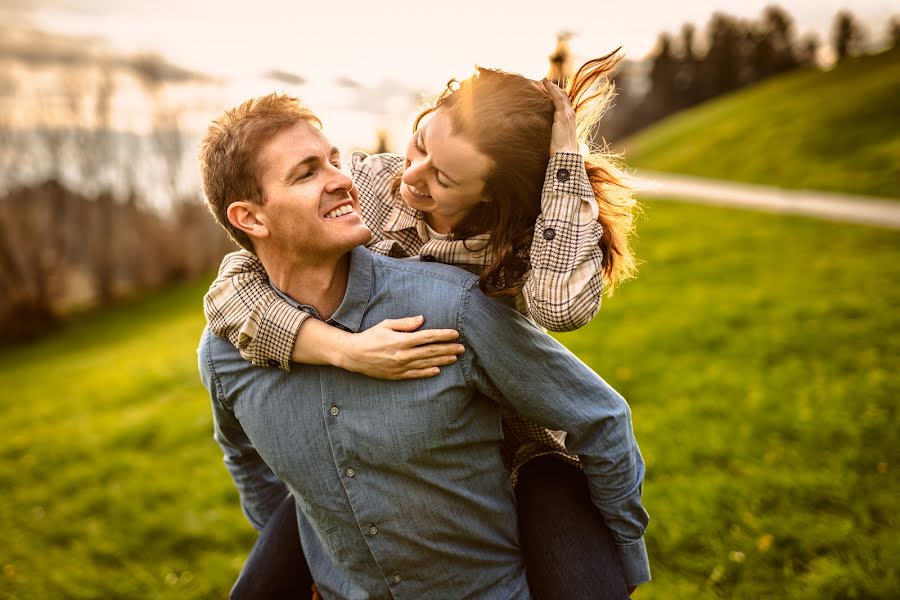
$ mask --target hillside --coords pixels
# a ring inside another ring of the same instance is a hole
[[[791,73],[714,100],[668,118],[619,144],[629,165],[633,167],[802,189],[826,190],[898,198],[900,194],[900,61],[900,47],[881,54],[852,59],[828,71],[805,70]]]
[[[900,289],[900,247],[893,232],[778,215],[661,203],[648,206],[638,250],[643,261],[640,278],[623,286],[588,327],[559,338],[628,398],[648,471],[644,494],[652,519],[647,535],[655,581],[640,591],[640,598],[888,598],[898,586],[897,479],[898,340]],[[0,598],[224,598],[256,536],[239,509],[238,498],[213,439],[209,401],[198,379],[195,350],[203,320],[200,304],[204,283],[165,292],[80,319],[40,342],[0,353],[0,491],[0,528],[4,533]]]

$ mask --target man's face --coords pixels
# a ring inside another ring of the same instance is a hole
[[[349,177],[341,171],[339,152],[315,126],[306,122],[301,122],[279,132],[261,149],[260,162],[262,171],[261,182],[266,201],[259,211],[258,218],[268,227],[269,235],[264,242],[282,255],[296,257],[306,261],[337,257],[370,239],[371,233],[358,214],[358,194]]]

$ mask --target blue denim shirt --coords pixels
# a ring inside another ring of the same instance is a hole
[[[292,372],[252,367],[228,341],[204,331],[199,350],[201,376],[212,398],[216,439],[224,451],[226,464],[240,492],[243,509],[254,527],[261,528],[288,491],[296,497],[301,539],[314,579],[325,598],[529,598],[520,549],[513,491],[497,445],[502,436],[497,402],[508,404],[540,425],[568,432],[567,445],[582,458],[593,499],[616,538],[627,583],[634,585],[650,579],[643,534],[648,520],[640,499],[644,465],[632,432],[629,408],[625,400],[570,352],[508,306],[480,294],[475,276],[453,266],[385,258],[358,247],[352,252],[346,297],[328,323],[356,333],[387,319],[423,313],[428,327],[458,329],[467,351],[435,378],[396,382],[377,380],[328,366],[294,365]]]

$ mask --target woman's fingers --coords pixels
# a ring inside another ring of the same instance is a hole
[[[451,342],[458,339],[459,335],[457,331],[452,329],[428,329],[404,335],[403,342],[406,347],[410,347],[420,346],[438,343]]]
[[[436,376],[440,373],[440,369],[436,367],[425,369],[417,369],[409,370],[400,375],[397,379],[408,379],[427,378]]]
[[[551,155],[561,152],[576,153],[580,151],[577,136],[575,113],[567,96],[564,91],[554,84],[545,79],[541,81],[553,101],[555,108],[553,122],[551,130],[551,138],[550,151]]]
[[[458,360],[456,355],[440,355],[442,356],[431,357],[424,359],[416,360],[412,361],[407,364],[407,369],[414,370],[426,369],[433,367],[439,367],[449,365],[454,363]]]
[[[410,348],[405,352],[403,357],[407,363],[412,361],[432,358],[444,356],[455,356],[464,353],[464,348],[461,344],[445,343],[440,344],[432,344]]]
[[[415,331],[424,323],[424,317],[422,315],[398,319],[386,319],[379,323],[376,327],[382,327],[399,332],[416,332],[406,339],[406,343],[411,346],[456,340],[459,336],[457,331],[453,329],[428,329],[420,331]]]
[[[570,110],[574,113],[568,96],[564,90],[552,82],[545,78],[541,82],[553,101],[556,111],[566,112]]]
[[[377,326],[385,327],[395,331],[414,331],[422,325],[424,321],[424,317],[421,315],[398,319],[387,319],[380,322]]]

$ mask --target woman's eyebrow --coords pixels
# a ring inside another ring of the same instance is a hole
[[[436,171],[437,171],[447,179],[451,184],[456,185],[460,185],[456,179],[447,174],[447,172],[437,166],[434,162],[432,157],[432,164]],[[425,136],[425,131],[427,131],[427,126],[423,126],[419,130],[423,141]]]

